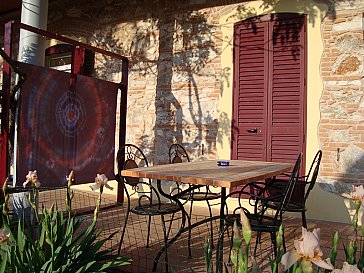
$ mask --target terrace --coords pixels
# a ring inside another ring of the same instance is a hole
[[[31,26],[8,21],[20,18],[21,0],[0,2],[0,24],[5,23],[4,50],[11,58],[1,60],[3,68],[1,103],[0,183],[10,175],[11,151],[17,149],[15,184],[20,186],[26,173],[36,169],[48,190],[40,192],[39,207],[55,204],[60,211],[67,211],[65,204],[66,193],[64,177],[71,170],[77,169],[77,184],[93,180],[96,173],[105,173],[114,180],[116,171],[115,152],[127,142],[141,146],[153,166],[166,165],[168,148],[173,143],[183,144],[193,162],[228,159],[293,163],[299,153],[303,153],[302,168],[306,174],[312,157],[319,148],[324,152],[317,183],[307,203],[308,230],[321,227],[321,246],[326,258],[329,254],[334,232],[340,230],[338,268],[347,259],[344,249],[357,234],[350,223],[354,218],[355,205],[340,195],[363,183],[363,116],[361,58],[362,23],[363,5],[358,1],[350,1],[352,6],[341,6],[339,1],[324,2],[321,6],[315,1],[294,6],[288,0],[264,1],[260,6],[258,1],[145,1],[143,6],[136,1],[50,1],[48,29],[46,15],[42,13],[45,25]],[[130,214],[120,254],[133,258],[131,265],[119,268],[121,272],[151,272],[155,256],[164,244],[162,224],[159,217],[152,217],[149,248],[145,247],[148,234],[147,216]],[[192,229],[192,257],[188,257],[188,233],[184,232],[168,249],[170,272],[205,272],[204,241],[209,235],[209,221]],[[115,192],[104,192],[97,227],[101,229],[100,239],[116,233],[103,247],[117,254],[127,208],[123,183],[114,183]],[[81,185],[74,188],[75,195],[73,209],[84,225],[91,223],[98,196]],[[35,37],[45,40],[45,48],[23,44],[23,51],[35,56],[22,56],[20,66],[11,61],[17,58],[19,28],[36,33]],[[301,236],[301,221],[297,215],[284,213],[284,223],[288,250],[293,248],[293,241]],[[259,266],[265,272],[270,272],[269,259],[273,252],[269,236],[264,234],[256,255]],[[197,202],[193,204],[192,224],[208,218],[207,205]],[[234,270],[229,260],[229,234],[224,235],[223,260],[230,273]],[[217,219],[213,221],[215,247],[221,222]],[[174,220],[170,237],[178,233],[181,221]],[[157,272],[165,272],[164,253],[158,262]],[[15,102],[15,91],[22,86],[22,100]],[[17,132],[12,128],[15,114],[20,113]],[[359,235],[358,255],[362,252],[362,239]],[[220,212],[215,206],[212,215],[217,218]],[[131,206],[137,205],[139,200],[131,199]],[[189,211],[190,203],[186,201],[185,210]],[[34,57],[39,63],[27,62]],[[128,9],[119,10],[123,3]],[[349,34],[341,37],[341,30]],[[249,252],[253,257],[253,243]],[[8,208],[13,210],[11,199]]]
[[[151,272],[155,255],[164,245],[160,217],[154,217],[151,227],[150,248],[145,247],[147,232],[147,216],[132,215],[129,220],[124,241],[120,255],[124,255],[132,258],[132,263],[110,272],[136,273]],[[192,229],[192,257],[188,257],[187,239],[189,238],[185,232],[169,249],[169,268],[178,273],[189,272],[193,269],[197,272],[206,272],[206,263],[203,249],[205,241],[209,236],[209,225],[205,224]],[[111,249],[115,255],[118,249],[122,226],[125,220],[126,206],[117,202],[115,195],[103,194],[101,211],[98,218],[97,227],[101,230],[100,239],[105,238],[116,232],[112,239],[106,242],[102,249]],[[339,242],[337,262],[340,266],[345,259],[343,244],[347,244],[349,240],[356,236],[352,225],[316,220],[308,220],[308,230],[318,227],[321,231],[321,247],[324,253],[323,257],[327,257],[332,247],[332,237],[335,232],[339,231],[341,244]],[[74,189],[73,211],[81,218],[85,227],[92,222],[94,207],[97,202],[98,193]],[[66,189],[56,189],[48,191],[41,192],[39,196],[39,206],[49,207],[54,203],[59,210],[65,210]],[[258,265],[263,272],[271,272],[268,258],[273,258],[273,252],[269,236],[264,235],[258,247],[256,258]],[[285,216],[284,221],[287,250],[293,250],[293,241],[301,236],[301,219]],[[207,218],[206,209],[197,205],[192,216],[192,223]],[[232,264],[228,262],[228,257],[230,248],[228,239],[226,239],[223,250],[224,254],[224,262],[233,273]],[[158,263],[157,272],[164,272],[163,256]],[[178,220],[172,226],[172,233],[176,233],[179,227]],[[213,221],[214,229],[218,232],[219,220]],[[253,257],[254,244],[251,244],[250,252]],[[216,247],[217,240],[217,235],[213,240]],[[218,215],[218,210],[214,209],[213,214]],[[361,249],[362,239],[360,238],[359,248]],[[131,203],[135,204],[137,200],[133,199]],[[213,255],[214,260],[216,254],[214,248]],[[256,233],[252,235],[254,241]]]

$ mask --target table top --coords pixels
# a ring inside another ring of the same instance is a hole
[[[230,166],[217,166],[217,161],[213,160],[206,160],[204,161],[200,161],[180,163],[160,165],[123,170],[120,175],[127,177],[134,177],[155,179],[203,185],[207,185],[231,188],[251,182],[269,178],[289,171],[293,168],[293,164],[287,163],[268,162],[256,161],[234,160],[229,160]]]

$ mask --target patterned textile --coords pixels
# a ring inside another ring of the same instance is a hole
[[[97,173],[104,174],[111,180],[114,176],[114,158],[115,148],[116,104],[118,88],[117,84],[79,75],[73,75],[68,73],[27,64],[21,64],[21,68],[26,74],[26,80],[21,89],[17,159],[17,185],[21,185],[29,170],[36,170],[43,186],[59,186],[66,185],[66,176],[71,170],[75,170],[75,180],[77,184],[93,182]]]

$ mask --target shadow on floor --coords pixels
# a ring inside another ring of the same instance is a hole
[[[131,214],[127,227],[122,247],[121,254],[130,257],[133,261],[130,265],[109,272],[130,272],[147,273],[151,272],[155,255],[163,245],[163,234],[161,222],[159,217],[152,217],[150,247],[146,249],[147,231],[147,217]],[[192,257],[188,257],[188,250],[187,245],[188,233],[182,234],[179,238],[168,250],[168,265],[169,271],[174,270],[178,273],[196,272],[205,272],[205,260],[203,250],[205,239],[209,237],[209,224],[205,223],[193,229],[191,239]],[[104,195],[102,202],[103,206],[98,219],[98,227],[102,230],[101,237],[105,238],[114,233],[113,238],[105,243],[104,248],[110,249],[116,254],[118,248],[125,217],[126,205],[116,204],[115,197]],[[349,225],[329,222],[308,220],[309,231],[316,227],[321,227],[321,247],[326,258],[331,248],[332,236],[338,229],[342,240],[339,244],[338,266],[340,267],[344,259],[343,242],[346,246],[346,241],[354,236],[354,229]],[[76,190],[73,205],[74,212],[82,217],[85,227],[92,221],[94,208],[98,195],[94,193],[80,191]],[[256,255],[257,263],[264,272],[270,272],[269,259],[273,254],[269,236],[263,236]],[[285,226],[285,234],[287,249],[293,249],[293,241],[301,236],[301,219],[287,218],[284,220]],[[39,205],[48,207],[53,203],[61,210],[64,206],[66,190],[62,189],[56,191],[42,192],[39,197]],[[228,255],[230,251],[228,234],[226,234],[224,242],[224,262],[228,265]],[[158,263],[158,272],[165,272],[165,257],[163,253]],[[196,209],[196,213],[192,217],[192,223],[205,218],[201,210]],[[173,221],[170,237],[176,234],[180,226],[180,220]],[[214,243],[215,247],[218,237],[219,223],[216,219],[213,223],[214,231]],[[253,253],[254,244],[251,245],[251,253]],[[214,249],[213,254],[214,258],[216,253]]]

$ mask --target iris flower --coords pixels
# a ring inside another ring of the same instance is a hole
[[[108,179],[105,174],[97,174],[96,178],[95,179],[95,184],[90,186],[90,188],[94,191],[95,191],[104,187],[109,188],[107,189],[113,190],[113,187],[112,187],[107,184],[108,180]]]
[[[333,270],[333,266],[329,263],[323,260],[322,257],[323,253],[320,247],[320,229],[316,228],[311,232],[306,230],[306,228],[302,227],[302,237],[298,240],[294,241],[295,250],[285,253],[282,257],[281,263],[282,263],[284,267],[284,271],[288,270],[295,262],[300,261],[304,264],[307,269],[307,266],[311,267],[311,262],[320,267],[324,269]]]
[[[332,273],[361,273],[361,272],[356,265],[351,265],[346,262],[343,263],[343,268],[341,269],[336,269],[331,272]]]
[[[354,202],[359,203],[361,202],[364,206],[364,190],[363,185],[359,185],[361,186],[353,186],[352,192],[350,194],[346,193],[343,194],[344,197],[352,199]]]
[[[26,175],[26,180],[23,184],[23,187],[26,187],[28,184],[33,185],[38,188],[41,184],[38,178],[37,171],[35,170],[33,171],[29,171],[27,177]]]
[[[68,183],[72,185],[74,181],[74,172],[73,169],[67,177],[66,175],[66,181],[67,179]]]
[[[0,231],[0,244],[7,243],[10,245],[14,245],[15,244],[10,241],[10,232],[6,230],[3,228],[1,228]]]

